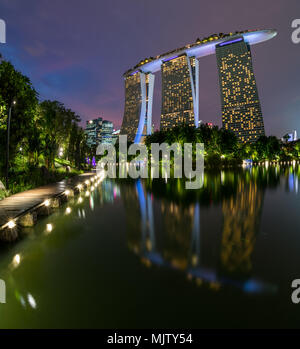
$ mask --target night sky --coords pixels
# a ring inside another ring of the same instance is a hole
[[[296,129],[300,134],[300,44],[293,44],[291,40],[292,29],[291,24],[292,20],[300,17],[300,0],[228,0],[224,1],[188,0],[6,0],[0,0],[0,18],[6,20],[7,30],[7,44],[0,44],[0,51],[4,57],[12,62],[18,70],[29,76],[42,99],[57,99],[76,111],[81,116],[83,125],[87,119],[100,116],[114,122],[116,129],[121,125],[124,105],[124,90],[123,73],[143,58],[163,53],[195,41],[197,37],[201,38],[219,32],[227,33],[247,29],[278,29],[278,34],[274,39],[252,46],[253,63],[260,97],[267,135],[281,136],[287,132]],[[221,125],[220,98],[215,55],[200,59],[200,120]],[[159,125],[160,105],[160,76],[157,72],[156,79],[153,115],[156,129]]]

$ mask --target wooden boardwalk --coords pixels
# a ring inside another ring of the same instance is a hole
[[[18,217],[29,211],[33,208],[41,204],[46,200],[52,197],[58,196],[64,192],[68,189],[71,189],[80,183],[84,183],[88,179],[96,175],[94,173],[84,173],[84,174],[77,176],[71,178],[57,183],[47,185],[30,190],[15,194],[4,199],[0,201],[0,228],[10,220]]]

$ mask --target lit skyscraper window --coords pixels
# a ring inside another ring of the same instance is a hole
[[[241,143],[250,142],[255,142],[260,136],[265,134],[262,114],[258,94],[257,88],[252,65],[252,60],[250,46],[244,41],[243,37],[236,37],[228,41],[220,44],[216,46],[216,54],[219,73],[219,79],[221,96],[222,112],[222,122],[224,128],[233,131]]]
[[[198,70],[198,60],[194,57],[189,57],[184,54],[183,55],[164,61],[161,68],[162,74],[162,102],[161,125],[161,129],[167,129],[184,123],[194,127],[198,121]],[[195,113],[197,121],[195,123]]]

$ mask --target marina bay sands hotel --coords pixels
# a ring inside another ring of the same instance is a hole
[[[215,34],[201,40],[199,39],[194,43],[158,56],[145,59],[141,61],[133,68],[125,72],[124,76],[125,82],[125,111],[120,134],[127,135],[129,141],[140,143],[144,136],[151,134],[152,124],[152,110],[155,73],[161,70],[162,78],[162,96],[160,128],[166,130],[183,123],[197,127],[199,126],[199,58],[216,53],[221,99],[223,128],[234,132],[240,142],[255,142],[260,136],[265,134],[262,113],[252,63],[250,46],[273,38],[278,33],[274,30],[255,30],[224,34]]]

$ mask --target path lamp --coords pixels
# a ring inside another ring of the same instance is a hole
[[[12,107],[17,103],[15,102],[17,101],[13,100],[9,108],[9,112],[7,122],[7,141],[6,158],[6,188],[8,191],[8,182],[9,164],[9,152],[10,134],[10,129],[11,117]]]

